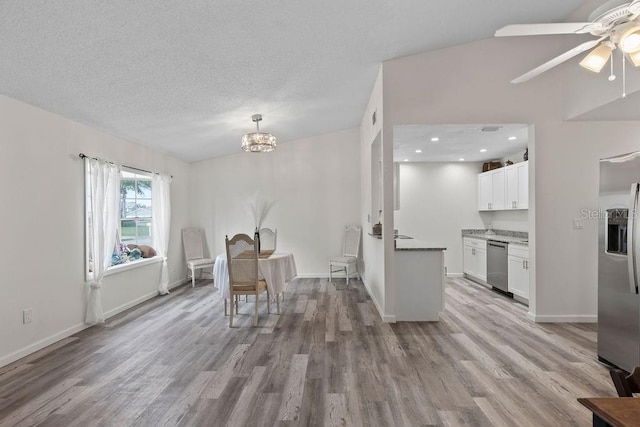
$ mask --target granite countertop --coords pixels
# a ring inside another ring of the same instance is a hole
[[[394,239],[413,239],[412,237],[404,235],[396,235],[395,234]],[[382,239],[382,235],[372,234],[374,233],[368,233],[368,235],[376,239],[380,240]]]
[[[406,235],[395,235],[394,238],[394,247],[396,251],[443,251],[447,249],[445,248],[431,245],[424,241],[418,240]],[[382,237],[381,235],[375,235],[371,233],[367,233],[372,237],[381,241]]]
[[[442,251],[446,250],[446,248],[434,246],[426,242],[414,239],[399,239],[395,241],[395,250],[398,251]]]
[[[462,229],[462,237],[469,237],[486,240],[492,240],[510,244],[515,244],[529,247],[528,246],[528,232],[517,232],[505,230],[493,230],[495,234],[486,234],[488,230],[468,229]]]

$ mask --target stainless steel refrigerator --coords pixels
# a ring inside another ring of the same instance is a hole
[[[640,171],[640,152],[600,160],[600,171],[599,219],[598,304],[598,358],[602,361],[630,372],[635,367],[640,365],[640,298],[638,291],[640,280],[640,225],[639,217]]]

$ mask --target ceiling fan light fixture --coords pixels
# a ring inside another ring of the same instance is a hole
[[[629,59],[633,64],[636,67],[640,67],[640,52],[636,52],[627,55]]]
[[[259,123],[262,119],[262,114],[256,114],[252,116],[252,121],[256,123],[257,132],[249,133],[242,137],[242,142],[241,146],[244,151],[251,152],[272,152],[276,147],[276,137],[269,133],[260,132],[259,127]]]
[[[622,32],[618,44],[621,50],[625,53],[629,54],[633,53],[640,52],[640,25],[633,25]]]
[[[602,43],[594,49],[580,62],[580,66],[595,73],[599,73],[606,64],[611,56],[612,51],[612,47],[606,43]]]

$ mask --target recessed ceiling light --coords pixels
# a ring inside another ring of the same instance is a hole
[[[405,159],[402,161],[407,162],[409,161],[409,159]]]
[[[487,149],[481,149],[480,152],[484,152],[483,153],[487,151]]]
[[[431,138],[431,141],[434,142],[438,142],[439,140],[439,138],[438,137],[435,137]]]
[[[518,139],[517,138],[516,136],[515,136],[511,136],[507,139],[511,141]]]
[[[466,160],[464,158],[460,158],[460,159],[458,160],[462,162]]]
[[[417,153],[422,153],[422,150],[418,149],[414,151]]]

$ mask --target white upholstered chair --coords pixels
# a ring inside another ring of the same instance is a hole
[[[342,256],[333,258],[330,259],[330,283],[332,280],[332,273],[340,271],[344,271],[346,278],[346,284],[349,285],[349,278],[353,267],[354,268],[359,281],[360,277],[358,267],[358,257],[359,253],[361,228],[356,226],[346,226],[345,231]]]
[[[261,228],[259,231],[260,247],[260,251],[269,250],[276,251],[277,243],[277,229],[272,230],[269,228]]]
[[[211,268],[212,271],[216,259],[208,258],[204,258],[204,246],[205,244],[204,233],[202,229],[194,227],[183,228],[182,232],[183,242],[187,266],[189,270],[193,288],[195,285],[195,271]]]
[[[255,295],[254,320],[252,325],[257,326],[258,322],[258,304],[260,292],[267,292],[267,312],[270,313],[270,301],[268,288],[265,280],[259,278],[258,255],[258,248],[257,241],[252,239],[247,234],[237,234],[230,240],[226,235],[225,240],[229,281],[229,294],[231,302],[231,307],[229,321],[229,327],[233,327],[234,303],[237,314],[238,295]]]

